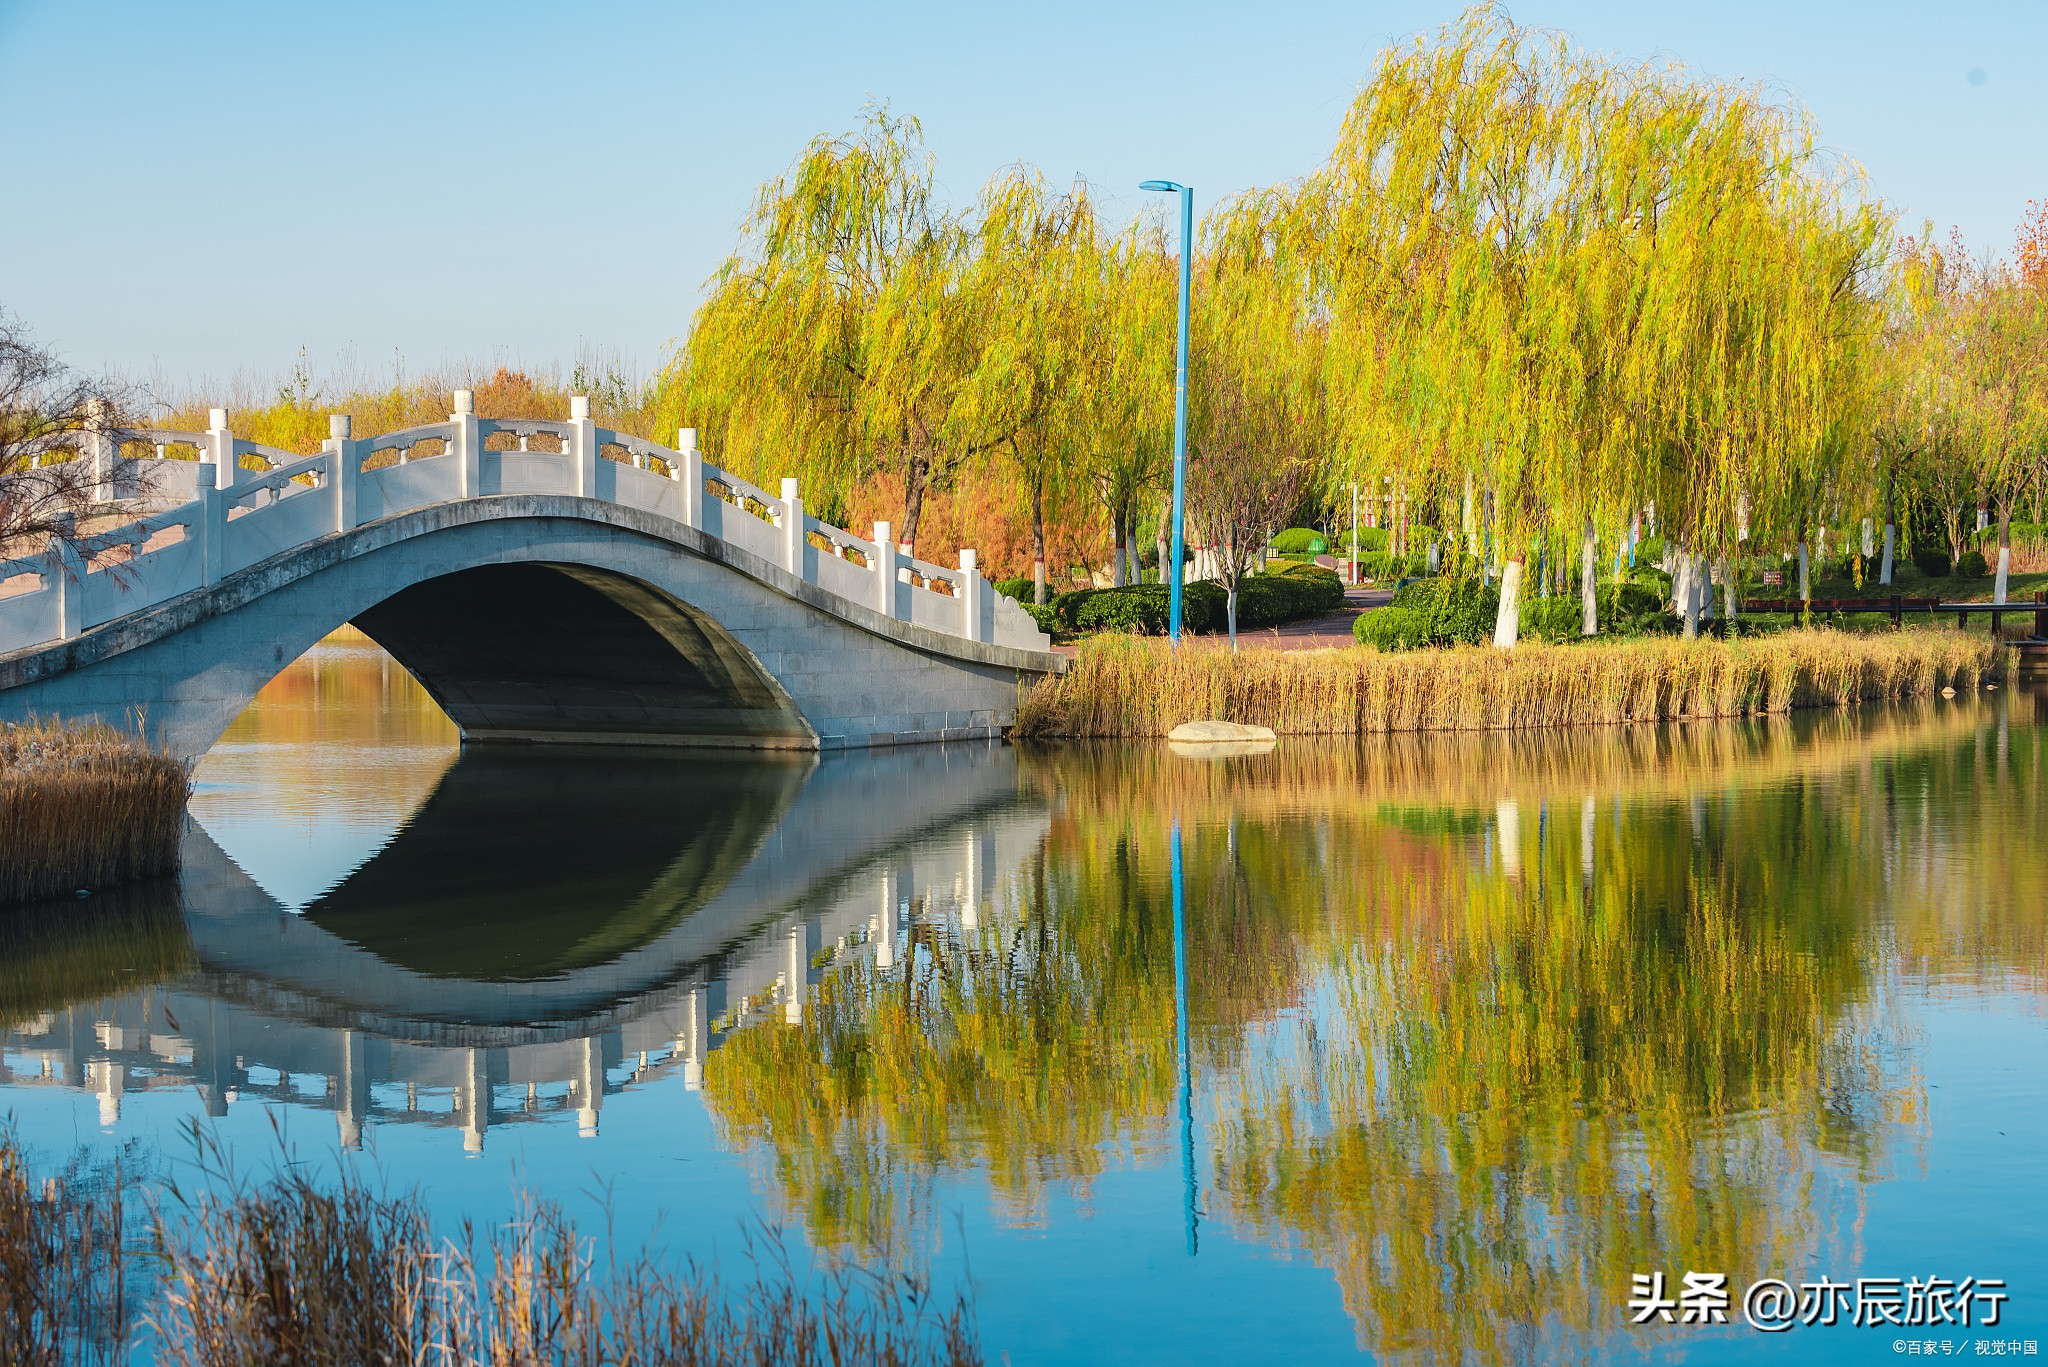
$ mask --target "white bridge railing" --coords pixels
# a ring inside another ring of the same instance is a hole
[[[132,519],[108,530],[54,539],[42,554],[0,562],[0,654],[55,642],[201,588],[289,549],[398,513],[451,500],[502,494],[555,494],[601,499],[671,518],[761,557],[805,582],[900,621],[980,642],[1044,651],[1050,644],[1026,613],[979,575],[974,550],[961,550],[959,569],[949,569],[901,554],[884,521],[867,540],[805,514],[797,480],[785,479],[778,497],[702,460],[691,428],[680,431],[678,450],[594,425],[585,398],[574,398],[567,422],[481,418],[468,391],[456,391],[450,419],[358,441],[348,415],[334,415],[322,450],[306,457],[232,436],[223,409],[212,410],[208,432],[123,428],[79,434],[72,458],[92,461],[100,512]],[[153,444],[156,460],[123,454],[136,444]],[[197,460],[163,458],[179,447],[192,448]]]

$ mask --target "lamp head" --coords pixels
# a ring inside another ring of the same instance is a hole
[[[1177,192],[1185,188],[1172,181],[1159,179],[1151,179],[1141,182],[1139,188],[1144,191],[1159,192]]]

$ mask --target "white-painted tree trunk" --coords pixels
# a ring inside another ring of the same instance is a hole
[[[1720,577],[1724,588],[1725,616],[1732,624],[1737,616],[1737,598],[1734,576],[1730,573],[1726,558],[1723,557],[1720,564]]]
[[[1998,555],[1994,594],[1994,602],[2003,603],[2007,601],[2011,551],[2009,545],[2001,545]]]
[[[1690,558],[1682,553],[1666,549],[1664,568],[1672,577],[1671,594],[1671,609],[1675,615],[1686,616],[1690,590]]]
[[[1592,519],[1589,515],[1584,521],[1581,562],[1582,636],[1593,636],[1597,634],[1598,625],[1595,527]]]
[[[1703,552],[1695,552],[1695,573],[1694,577],[1695,595],[1698,606],[1697,616],[1704,621],[1711,622],[1715,618],[1713,566]]]
[[[1803,606],[1811,602],[1808,543],[1803,538],[1799,541],[1797,550],[1799,596]]]
[[[1046,563],[1042,560],[1035,560],[1033,564],[1034,605],[1043,606],[1047,600],[1047,592]]]
[[[1523,561],[1520,555],[1507,560],[1502,568],[1499,604],[1493,643],[1496,648],[1511,649],[1517,644],[1519,626],[1519,601],[1523,567]]]
[[[1884,585],[1892,585],[1894,564],[1895,525],[1888,520],[1884,529],[1881,570],[1879,582]]]

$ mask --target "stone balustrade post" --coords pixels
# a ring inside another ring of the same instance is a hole
[[[877,969],[887,969],[895,965],[898,904],[898,888],[894,869],[883,871],[881,877],[879,914],[873,919],[874,964]]]
[[[581,497],[594,498],[598,497],[597,463],[600,458],[594,423],[591,418],[590,402],[587,396],[571,396],[569,453],[575,480],[575,492]]]
[[[794,478],[783,478],[781,485],[783,550],[785,568],[801,581],[804,577],[806,540],[805,515],[798,480]]]
[[[458,471],[458,491],[460,497],[475,497],[482,493],[481,456],[482,445],[478,418],[474,409],[473,391],[458,390],[453,392],[453,411],[451,421],[455,430],[451,453],[455,458]]]
[[[119,445],[111,431],[111,404],[105,398],[94,398],[86,405],[85,455],[90,463],[93,479],[93,500],[107,503],[117,498],[118,456]]]
[[[704,1058],[709,1044],[709,1028],[708,991],[704,986],[690,989],[687,1002],[685,1036],[682,1042],[684,1088],[690,1091],[701,1090]]]
[[[879,521],[873,524],[873,538],[876,549],[873,568],[876,576],[877,608],[885,617],[894,618],[896,614],[896,589],[898,577],[897,548],[892,536],[891,523]]]
[[[955,582],[962,606],[961,634],[969,641],[981,641],[982,593],[983,582],[978,572],[977,553],[974,548],[962,548],[959,553],[960,573]]]
[[[787,1025],[801,1025],[808,994],[810,966],[810,925],[801,921],[789,932],[787,946],[785,1017]]]
[[[704,525],[704,510],[705,484],[702,458],[697,443],[696,428],[679,428],[677,446],[678,458],[671,466],[671,475],[682,485],[684,525],[701,530]]]
[[[75,514],[66,512],[51,517],[51,534],[48,546],[49,575],[54,593],[54,623],[56,639],[69,640],[79,635],[82,629],[86,563],[76,544]]]
[[[210,462],[201,462],[198,467],[197,492],[201,511],[189,529],[197,533],[202,584],[210,586],[220,579],[224,558],[228,500],[226,491],[218,485],[216,467]]]
[[[358,523],[357,507],[360,478],[360,461],[352,435],[352,415],[336,414],[329,418],[330,436],[323,448],[330,453],[334,508],[334,529],[339,532],[349,531]]]
[[[225,408],[211,408],[209,412],[209,429],[206,435],[206,453],[211,455],[217,488],[225,490],[234,488],[240,477],[239,462],[235,454],[232,434],[227,428]]]

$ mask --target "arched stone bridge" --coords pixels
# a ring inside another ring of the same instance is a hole
[[[103,511],[128,520],[28,559],[0,562],[0,720],[53,715],[137,726],[181,756],[202,754],[274,673],[336,627],[352,621],[412,671],[471,741],[554,741],[831,749],[998,735],[1012,717],[1021,688],[1061,666],[1030,617],[979,576],[970,550],[953,570],[902,555],[882,522],[866,540],[807,515],[794,479],[776,496],[703,461],[687,428],[673,449],[596,426],[578,398],[567,422],[482,419],[459,391],[449,420],[357,441],[344,415],[319,453],[304,457],[234,437],[218,409],[206,433],[139,429],[85,434],[75,458],[91,460]],[[197,460],[160,459],[185,446]]]

